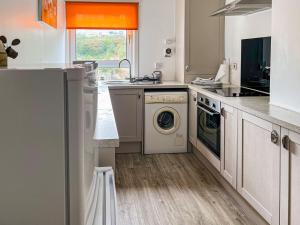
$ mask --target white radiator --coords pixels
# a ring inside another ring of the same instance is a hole
[[[92,183],[88,194],[85,221],[85,225],[116,225],[116,191],[115,187],[114,174],[112,168],[108,167],[102,168],[95,168]]]

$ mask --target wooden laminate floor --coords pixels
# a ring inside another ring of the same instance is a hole
[[[143,156],[139,154],[116,155],[116,179],[118,206],[118,225],[222,225],[251,224],[243,212],[238,209],[236,204],[223,188],[209,172],[193,154],[174,154]]]

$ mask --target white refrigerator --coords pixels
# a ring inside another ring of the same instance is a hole
[[[83,164],[84,151],[83,146],[83,87],[82,82],[85,72],[83,68],[71,68],[49,69],[6,69],[0,70],[0,224],[12,225],[84,225],[84,215]]]

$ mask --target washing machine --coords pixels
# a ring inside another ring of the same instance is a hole
[[[147,154],[174,153],[180,153],[187,152],[187,143],[188,97],[187,92],[145,92],[145,109],[144,144],[144,153]]]

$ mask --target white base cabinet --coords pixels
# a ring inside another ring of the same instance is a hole
[[[120,147],[116,149],[116,153],[133,153],[142,152],[143,130],[143,89],[128,89],[110,89],[110,94],[113,107],[114,114],[116,121],[118,132],[120,140]]]
[[[282,129],[282,134],[281,157],[281,184],[280,207],[280,225],[300,225],[300,134],[290,131],[286,129]]]
[[[239,133],[238,140],[238,178],[237,187],[238,191],[248,202],[268,223],[275,225],[279,224],[279,212],[280,166],[280,127],[276,125],[246,113],[239,111],[238,126]],[[271,137],[272,133],[277,135],[277,139],[273,138],[272,142]]]
[[[221,105],[221,155],[220,160],[213,156],[197,137],[197,101],[194,97],[198,94],[190,89],[189,140],[202,154],[238,192],[261,216],[266,222],[272,225],[300,225],[300,133],[296,133],[272,123],[242,111],[223,103]]]
[[[236,189],[237,179],[237,137],[238,131],[237,133],[238,110],[230,106],[222,103],[221,120],[221,173],[224,178]]]

